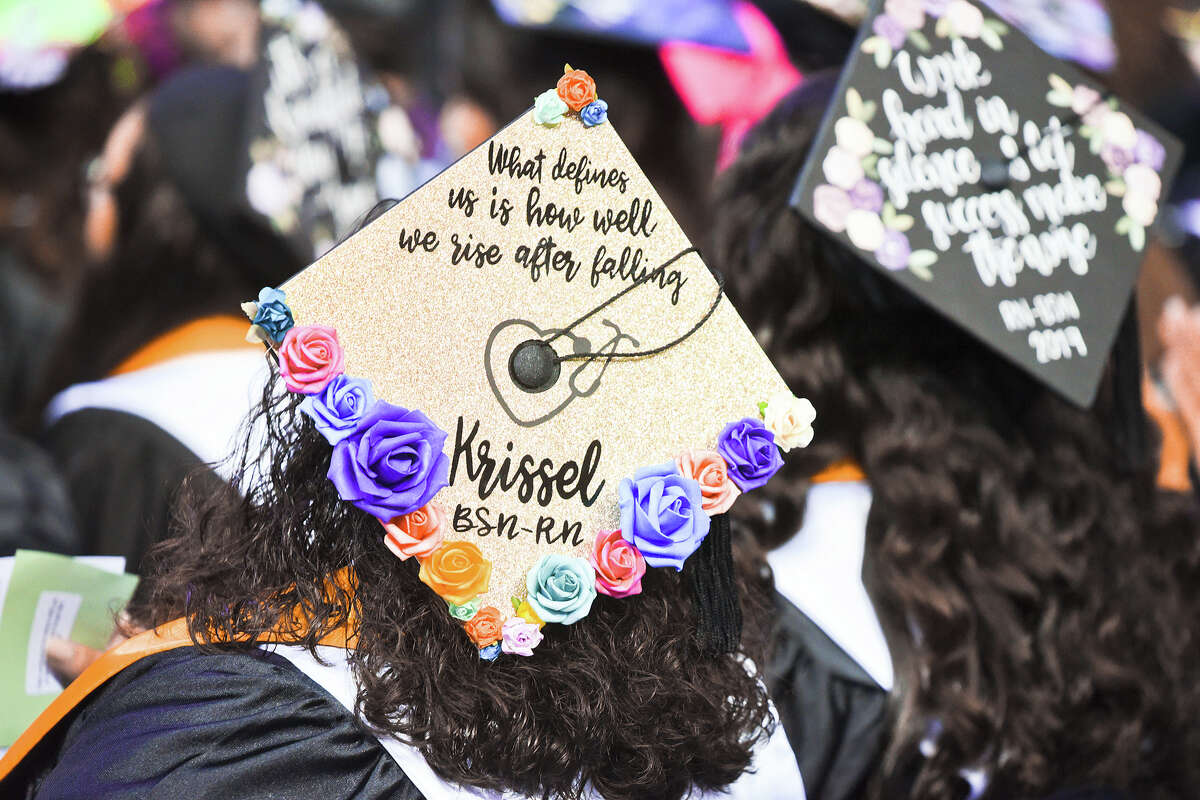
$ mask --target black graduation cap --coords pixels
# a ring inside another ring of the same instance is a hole
[[[809,158],[793,192],[792,205],[880,271],[1076,404],[1090,407],[1126,310],[1151,228],[1181,155],[1180,143],[1071,65],[1049,56],[983,4],[967,0],[876,0],[867,15]]]

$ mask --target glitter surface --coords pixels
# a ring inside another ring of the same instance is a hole
[[[465,438],[479,422],[470,456],[479,471],[482,440],[497,463],[491,479],[516,474],[523,455],[530,456],[534,471],[548,459],[552,476],[569,460],[581,466],[592,440],[600,441],[600,458],[588,492],[600,491],[589,507],[575,494],[544,496],[519,497],[520,483],[488,492],[467,474],[467,458],[460,452],[453,483],[437,496],[453,523],[447,538],[474,540],[494,566],[491,586],[483,601],[512,616],[512,596],[525,597],[525,574],[544,552],[586,555],[598,529],[618,527],[617,486],[638,468],[667,461],[686,448],[712,447],[726,422],[757,414],[757,402],[786,387],[729,302],[723,299],[713,317],[684,343],[655,356],[624,361],[564,362],[559,381],[544,393],[525,393],[509,378],[508,359],[518,343],[559,330],[630,284],[631,280],[592,274],[598,248],[618,260],[628,246],[631,258],[641,249],[641,267],[653,268],[691,245],[610,124],[586,128],[573,117],[552,128],[535,124],[527,112],[492,138],[507,148],[519,147],[521,162],[544,151],[540,180],[489,173],[489,144],[485,143],[283,286],[297,323],[335,326],[346,352],[346,373],[371,379],[379,398],[423,411],[449,433],[446,452],[453,462],[461,417]],[[559,354],[600,349],[620,330],[617,351],[643,350],[663,344],[690,329],[710,307],[718,288],[697,254],[689,254],[672,265],[684,282],[672,304],[673,285],[644,284],[572,330],[552,343]],[[575,184],[551,175],[564,147],[566,164],[587,156],[589,167],[627,176],[626,189]],[[569,278],[566,268],[535,271],[516,262],[518,247],[536,248],[544,236],[553,238],[553,253],[570,252],[579,270]],[[628,211],[637,198],[639,219],[649,201],[651,231],[597,232],[593,213]],[[532,187],[540,194],[539,207],[579,208],[578,224],[528,224],[527,201]],[[497,246],[498,263],[453,262],[454,242]],[[400,246],[416,233],[436,232],[439,242],[434,252]],[[513,206],[507,227],[492,218],[491,207],[505,197]],[[450,203],[462,188],[477,198],[470,216]],[[572,486],[570,467],[562,481],[569,493]],[[565,541],[546,541],[562,534],[565,525],[570,532]]]

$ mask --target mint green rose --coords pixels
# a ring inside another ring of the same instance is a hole
[[[540,124],[550,126],[554,126],[560,123],[569,109],[567,105],[558,95],[556,89],[550,89],[537,96],[534,103],[534,120]]]

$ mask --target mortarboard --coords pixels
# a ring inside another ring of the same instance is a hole
[[[502,651],[530,655],[543,623],[573,624],[586,616],[597,593],[623,598],[638,594],[645,569],[683,569],[698,604],[700,642],[711,652],[734,650],[740,622],[732,584],[727,509],[740,493],[762,486],[782,464],[779,450],[807,444],[812,435],[813,407],[791,394],[617,134],[587,72],[567,68],[557,86],[538,96],[533,108],[292,279],[245,305],[255,334],[272,346],[288,389],[307,395],[301,407],[332,446],[329,476],[343,499],[380,520],[380,548],[419,562],[420,578],[443,598],[487,659]]]
[[[984,5],[970,0],[891,0],[875,3],[867,16],[794,193],[792,205],[872,267],[1077,404],[1091,406],[1126,312],[1150,227],[1154,224],[1164,189],[1177,167],[1181,147],[1172,137],[1070,65],[1050,57]]]

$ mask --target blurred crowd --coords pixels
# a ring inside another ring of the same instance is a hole
[[[755,308],[748,320],[785,377],[843,368],[839,361],[796,343],[840,335],[800,302],[777,308],[773,299],[800,291],[785,256],[756,262],[738,249],[751,228],[742,216],[777,213],[763,197],[774,172],[797,167],[768,148],[795,131],[763,123],[797,87],[817,86],[844,63],[866,4],[856,0],[755,0],[746,3],[571,0],[10,0],[0,4],[0,556],[26,547],[66,554],[121,555],[137,574],[149,549],[173,533],[176,495],[185,481],[210,482],[217,493],[239,472],[226,461],[268,376],[260,347],[247,343],[238,305],[279,284],[363,226],[386,201],[404,197],[522,112],[567,62],[584,66],[604,88],[618,132],[686,233],[731,279],[730,296]],[[1185,142],[1184,163],[1150,245],[1136,289],[1143,395],[1156,486],[1192,504],[1200,483],[1200,11],[1179,0],[1000,0],[994,8],[1055,56],[1074,62]],[[912,601],[925,636],[937,645],[939,619],[956,620],[962,592],[977,601],[987,593],[970,562],[933,589],[906,580],[901,544],[882,535],[869,547],[892,548],[896,604]],[[723,47],[735,18],[752,47],[728,58],[747,77],[735,86],[697,86],[671,71],[671,43]],[[1176,610],[1197,610],[1197,527],[1158,541],[1171,562],[1157,577]],[[893,468],[884,451],[904,436],[846,444],[868,472]],[[880,396],[874,385],[812,398],[819,410]],[[952,702],[927,696],[899,711],[914,750],[927,733],[911,728],[924,703]],[[1046,785],[1055,763],[1032,763],[1013,786]],[[871,483],[878,496],[904,509],[903,487]],[[914,388],[906,414],[938,417]],[[798,529],[804,503],[770,509]],[[1031,627],[1015,620],[986,635],[1019,638]],[[1092,563],[1116,563],[1128,555],[1124,539]],[[971,450],[945,432],[946,453]],[[947,753],[956,765],[981,755],[976,753]],[[910,619],[884,621],[887,631],[912,625]],[[948,644],[931,663],[954,661]],[[1195,618],[1172,621],[1180,630],[1195,628]],[[747,195],[763,203],[748,213]],[[1031,466],[1021,480],[1040,480]]]

